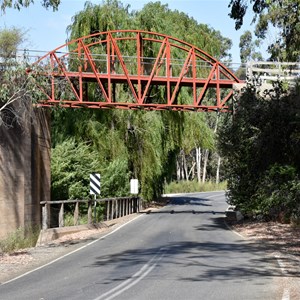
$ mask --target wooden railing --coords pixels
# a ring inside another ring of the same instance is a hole
[[[48,201],[39,202],[42,206],[42,229],[46,229],[56,227],[64,227],[65,225],[64,219],[65,215],[65,209],[67,205],[69,213],[71,209],[74,209],[73,213],[74,219],[74,226],[79,225],[80,213],[80,205],[85,206],[85,211],[87,211],[87,220],[88,224],[93,224],[93,211],[97,205],[101,205],[103,210],[102,221],[110,220],[122,217],[131,214],[139,212],[142,208],[142,200],[138,197],[124,197],[120,198],[110,198],[90,200],[70,200]],[[53,209],[56,205],[56,211]],[[57,222],[53,222],[53,220],[57,220]],[[71,206],[75,206],[74,208]]]

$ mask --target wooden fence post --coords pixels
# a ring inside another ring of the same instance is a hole
[[[92,201],[89,201],[88,204],[88,224],[91,225],[92,223]]]
[[[49,208],[47,202],[43,205],[42,210],[42,227],[43,231],[44,229],[48,229],[49,227]]]
[[[110,218],[110,202],[109,201],[105,201],[106,205],[106,220],[108,221]]]
[[[59,216],[59,227],[64,227],[64,203],[61,203],[60,207]]]
[[[76,202],[75,206],[74,215],[74,226],[77,226],[79,222],[79,202]]]

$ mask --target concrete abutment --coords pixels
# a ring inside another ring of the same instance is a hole
[[[41,208],[40,201],[50,201],[50,151],[51,147],[50,140],[50,112],[42,108],[33,108],[30,102],[26,105],[15,102],[13,106],[14,110],[21,113],[11,126],[0,125],[0,238],[4,238],[6,235],[15,231],[19,228],[26,228],[34,226],[41,226]]]

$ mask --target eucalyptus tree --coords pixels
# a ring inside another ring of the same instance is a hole
[[[181,154],[178,158],[177,162],[177,179],[179,180],[182,178],[187,180],[192,179],[196,176],[198,182],[202,181],[201,180],[201,175],[206,171],[201,167],[203,159],[202,156],[203,149],[214,150],[214,140],[213,131],[209,127],[207,123],[204,114],[189,113],[185,121],[183,132],[182,145],[182,149]]]
[[[26,39],[26,33],[21,29],[14,27],[11,28],[0,29],[0,126],[5,126],[10,127],[14,124],[19,123],[22,117],[25,121],[24,114],[29,114],[27,119],[30,120],[30,104],[38,95],[38,91],[31,76],[27,76],[25,71],[27,64],[26,52],[19,56],[17,54],[17,49]]]
[[[257,40],[253,41],[252,33],[248,30],[243,33],[240,37],[239,47],[240,49],[240,58],[242,63],[246,63],[247,61],[254,60],[262,60],[262,54],[258,51],[255,49],[259,48],[260,43],[259,40]]]
[[[300,21],[299,17],[300,13],[300,0],[243,0],[245,1],[237,0],[231,0],[229,4],[231,8],[230,17],[235,20],[235,28],[240,29],[243,24],[245,15],[248,8],[248,4],[252,4],[252,10],[254,14],[253,22],[256,22],[256,26],[255,33],[258,38],[263,39],[267,37],[268,32],[272,26],[278,31],[277,38],[269,45],[268,50],[271,55],[271,59],[283,61],[299,61],[300,49]]]
[[[28,7],[35,2],[33,1],[35,0],[3,0],[1,1],[1,5],[0,7],[2,12],[6,12],[4,11],[8,8],[13,8],[19,10],[24,7]],[[42,0],[41,2],[42,6],[46,8],[46,9],[51,8],[55,11],[56,10],[57,10],[59,5],[61,1],[59,0]]]

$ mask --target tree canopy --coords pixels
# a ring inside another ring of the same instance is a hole
[[[100,178],[110,178],[111,184],[103,196],[114,196],[122,194],[128,194],[124,188],[124,180],[117,179],[112,171],[117,171],[118,176],[126,179],[133,178],[139,179],[143,198],[149,200],[159,196],[162,192],[165,182],[171,180],[176,172],[176,162],[180,152],[191,159],[185,163],[185,169],[189,163],[190,171],[185,172],[189,179],[188,173],[192,174],[194,166],[193,159],[190,155],[194,148],[200,149],[205,148],[214,149],[213,133],[204,115],[185,115],[181,112],[160,112],[109,110],[102,111],[84,110],[77,111],[61,110],[54,110],[52,119],[53,167],[54,180],[57,184],[53,185],[53,197],[80,197],[71,192],[59,196],[62,191],[68,191],[63,185],[65,176],[61,168],[62,162],[55,160],[61,160],[61,153],[84,153],[86,145],[97,154],[96,164],[91,172],[99,171],[103,172]],[[200,24],[189,16],[176,10],[172,11],[167,5],[159,2],[151,2],[147,4],[139,11],[130,11],[128,6],[117,0],[107,0],[99,4],[85,3],[84,9],[73,16],[72,22],[67,29],[70,40],[86,35],[109,30],[138,28],[142,30],[160,32],[182,39],[195,45],[219,59],[229,59],[230,39],[223,37],[220,32],[204,24]],[[143,52],[145,57],[152,56],[156,44],[149,42],[145,42]],[[115,91],[115,97],[122,99],[128,86],[119,85]],[[164,91],[159,87],[155,87],[152,92],[155,97],[164,97]],[[187,90],[181,94],[182,101],[191,96]],[[128,55],[135,55],[136,49],[131,49],[129,44],[127,51]],[[90,99],[97,96],[97,92],[90,89],[89,94]],[[80,168],[69,171],[74,175]],[[110,176],[104,175],[111,170]],[[77,150],[70,152],[70,147]],[[66,142],[69,137],[73,139]]]
[[[12,8],[20,10],[23,7],[28,7],[36,1],[32,0],[2,0],[0,1],[1,5],[0,8],[2,12],[6,12],[4,11],[8,8]],[[60,0],[41,0],[41,5],[47,9],[51,7],[54,11],[57,10],[60,3]]]
[[[300,104],[299,89],[287,94],[278,86],[275,94],[260,96],[253,87],[249,87],[241,96],[232,116],[228,114],[225,122],[219,132],[219,148],[225,160],[226,177],[228,181],[228,190],[229,202],[239,208],[248,216],[259,215],[279,220],[284,216],[287,220],[300,217],[300,183],[299,179],[300,173],[300,158],[299,153],[300,131]]]
[[[230,0],[229,7],[231,8],[230,17],[235,20],[235,25],[236,29],[240,29],[242,27],[245,15],[249,4],[251,4],[254,15],[253,22],[256,22],[256,28],[255,33],[258,38],[265,39],[269,30],[273,27],[279,32],[278,37],[269,45],[268,50],[271,55],[271,60],[282,61],[299,61],[300,49],[300,0]]]

